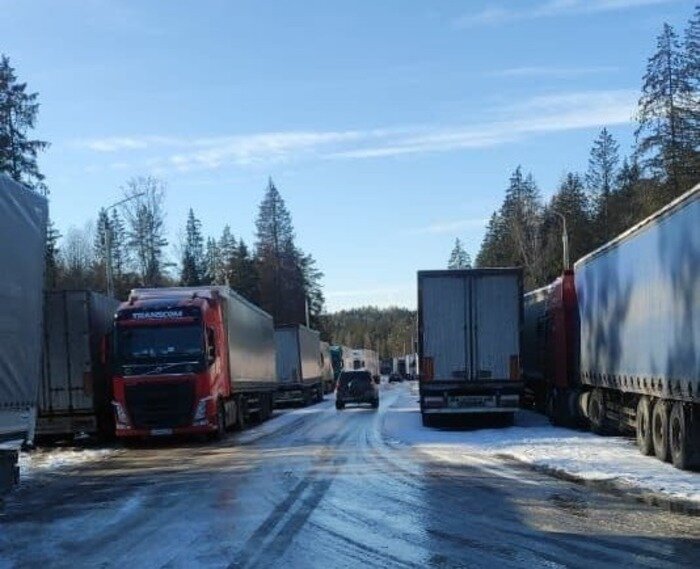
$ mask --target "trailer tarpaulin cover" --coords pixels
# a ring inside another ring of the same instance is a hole
[[[27,431],[31,430],[36,408],[38,384],[41,374],[42,292],[44,275],[46,226],[48,215],[47,202],[44,198],[0,173],[0,441],[15,437],[23,438]]]

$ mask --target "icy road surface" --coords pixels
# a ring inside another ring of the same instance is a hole
[[[404,444],[396,445],[383,432],[405,408],[406,385],[384,390],[380,409],[334,409],[332,400],[299,412],[285,414],[261,427],[212,445],[175,443],[123,450],[93,463],[36,474],[11,495],[0,512],[0,567],[141,567],[186,568],[289,567],[293,568],[378,567],[448,568],[453,567],[696,567],[700,554],[700,521],[517,468],[483,455],[455,463]]]

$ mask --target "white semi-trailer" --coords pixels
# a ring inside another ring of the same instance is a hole
[[[518,408],[522,386],[520,364],[521,326],[523,311],[523,287],[522,270],[514,268],[436,271],[422,271],[418,273],[418,308],[420,379],[420,406],[424,426],[429,426],[438,416],[500,413],[510,422]]]

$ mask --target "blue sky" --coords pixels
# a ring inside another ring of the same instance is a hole
[[[207,232],[218,235],[225,223],[251,243],[254,220],[268,177],[272,176],[291,210],[300,245],[315,256],[323,272],[329,310],[366,304],[415,306],[415,270],[444,267],[455,237],[463,238],[472,256],[477,252],[488,216],[500,204],[509,174],[519,163],[534,175],[546,197],[566,170],[585,170],[590,143],[602,126],[609,126],[626,153],[632,141],[634,107],[645,65],[664,20],[682,29],[694,8],[691,0],[519,0],[296,2],[201,0],[196,2],[77,0],[50,1],[0,0],[0,51],[8,54],[21,79],[40,94],[39,135],[53,144],[39,160],[51,190],[51,214],[61,230],[82,225],[121,196],[119,187],[132,175],[153,174],[167,181],[167,220],[172,243],[192,206]]]

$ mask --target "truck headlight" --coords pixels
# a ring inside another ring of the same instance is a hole
[[[207,403],[212,400],[212,396],[208,396],[199,400],[194,415],[193,419],[193,423],[206,423],[207,407]]]
[[[116,417],[116,421],[118,425],[123,427],[130,428],[130,423],[129,418],[124,408],[120,403],[116,401],[111,401],[114,408]]]

